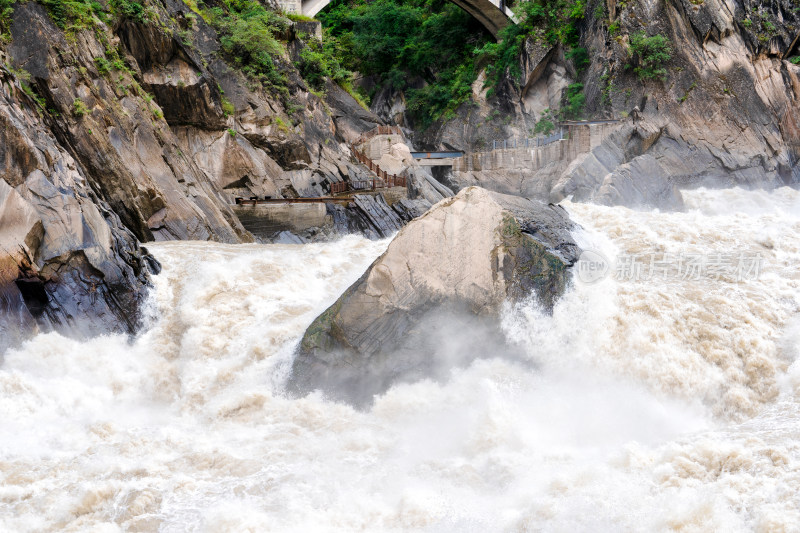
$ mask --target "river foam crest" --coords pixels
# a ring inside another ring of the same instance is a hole
[[[152,296],[153,324],[133,342],[117,335],[79,342],[54,334],[41,335],[7,354],[0,370],[0,531],[350,531],[354,530],[499,531],[795,530],[800,522],[800,304],[800,193],[786,189],[773,192],[687,191],[685,213],[642,212],[582,204],[565,204],[583,228],[575,233],[581,245],[611,258],[626,254],[739,252],[764,255],[759,280],[712,279],[640,281],[609,278],[593,285],[576,282],[548,317],[533,303],[506,310],[502,324],[509,340],[524,348],[527,361],[509,360],[489,353],[443,382],[427,380],[393,387],[364,412],[325,400],[320,394],[293,400],[282,394],[294,347],[305,329],[389,244],[350,237],[336,243],[296,246],[163,243],[150,246],[165,267]]]

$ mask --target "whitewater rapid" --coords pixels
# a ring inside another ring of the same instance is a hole
[[[227,245],[191,242],[148,245],[165,267],[154,283],[148,329],[134,340],[116,335],[80,342],[54,334],[40,335],[4,356],[0,371],[0,531],[454,531],[800,531],[800,362],[800,192],[785,188],[771,193],[734,190],[685,192],[686,213],[643,212],[567,202],[565,206],[582,228],[574,234],[581,246],[610,258],[628,255],[736,253],[763,258],[759,279],[705,276],[698,279],[625,280],[611,275],[597,283],[576,282],[548,317],[532,303],[505,310],[503,326],[509,340],[525,347],[529,361],[509,360],[488,354],[442,383],[428,381],[394,386],[366,412],[325,400],[320,394],[294,400],[282,394],[296,344],[311,321],[338,297],[389,244],[352,237],[324,245]]]

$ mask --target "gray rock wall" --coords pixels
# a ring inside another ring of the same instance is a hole
[[[111,332],[134,333],[140,325],[151,273],[157,273],[160,268],[156,260],[140,247],[136,239],[107,204],[98,197],[90,187],[84,170],[64,149],[42,124],[35,101],[26,95],[5,69],[0,69],[0,125],[0,138],[3,148],[0,152],[0,319],[0,353],[36,332],[57,330],[68,335],[82,337]]]

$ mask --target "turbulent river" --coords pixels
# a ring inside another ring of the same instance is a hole
[[[136,340],[114,335],[81,342],[46,333],[5,354],[0,371],[0,531],[202,531],[215,532],[399,530],[454,531],[800,531],[800,361],[800,252],[800,192],[784,189],[772,193],[700,190],[685,193],[686,213],[662,213],[566,203],[570,215],[583,227],[575,233],[582,247],[610,261],[604,278],[576,282],[548,317],[532,303],[505,310],[503,327],[509,341],[521,345],[530,361],[510,360],[488,352],[467,368],[454,369],[448,381],[396,385],[365,411],[327,401],[319,394],[295,400],[282,393],[296,345],[306,328],[389,244],[351,237],[327,245],[224,245],[209,243],[165,243],[149,246],[165,268],[155,279],[149,326]],[[702,269],[686,268],[699,258]]]

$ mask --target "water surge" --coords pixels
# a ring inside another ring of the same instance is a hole
[[[366,412],[326,400],[320,393],[294,400],[282,392],[295,348],[304,330],[389,244],[351,237],[335,243],[294,246],[227,245],[193,242],[156,244],[150,248],[165,266],[151,297],[151,325],[134,341],[115,335],[79,342],[54,334],[41,335],[5,355],[0,371],[0,531],[350,531],[354,530],[499,531],[651,531],[656,530],[795,531],[800,523],[800,334],[800,192],[784,189],[772,193],[698,190],[686,193],[687,213],[662,213],[566,203],[571,215],[582,227],[575,238],[613,263],[604,279],[594,283],[576,282],[549,317],[534,302],[506,310],[502,326],[509,340],[524,348],[526,360],[510,360],[487,353],[467,368],[454,369],[448,380],[395,385]],[[719,269],[694,277],[665,270],[662,276],[636,276],[619,268],[624,259],[715,257],[759,257],[759,274],[743,279]]]

